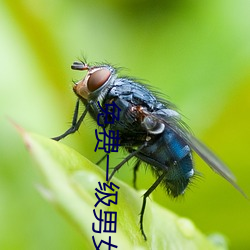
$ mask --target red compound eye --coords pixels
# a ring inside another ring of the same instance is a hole
[[[89,91],[92,92],[98,89],[99,88],[107,81],[110,76],[111,72],[107,69],[103,68],[103,69],[98,70],[93,73],[90,75],[88,80],[87,85]]]

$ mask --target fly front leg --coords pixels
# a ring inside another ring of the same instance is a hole
[[[145,241],[147,240],[146,234],[145,234],[143,226],[143,222],[144,214],[146,206],[146,200],[148,197],[157,187],[162,181],[167,173],[167,171],[163,172],[148,190],[144,193],[143,198],[142,206],[140,214],[140,229]]]
[[[75,133],[79,128],[81,124],[89,109],[89,105],[88,104],[85,110],[80,117],[78,121],[79,106],[79,102],[80,104],[79,98],[76,103],[71,127],[64,133],[62,135],[52,138],[54,140],[58,141],[64,138],[70,134]]]

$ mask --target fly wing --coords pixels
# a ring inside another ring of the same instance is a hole
[[[235,176],[233,174],[225,164],[209,149],[201,142],[180,125],[176,124],[177,125],[173,126],[170,125],[171,129],[179,135],[196,153],[210,166],[212,170],[213,170],[220,175],[235,187],[241,194],[247,198],[248,198],[241,188],[237,185]]]
[[[241,188],[237,185],[235,176],[233,174],[225,164],[209,149],[201,142],[191,134],[185,125],[181,120],[179,116],[170,114],[172,113],[168,110],[163,110],[155,113],[153,115],[158,121],[162,123],[167,127],[168,127],[172,130],[183,140],[210,166],[212,170],[213,170],[220,175],[230,183],[244,196],[248,198]]]

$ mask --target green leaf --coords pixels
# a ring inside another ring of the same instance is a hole
[[[37,163],[39,169],[43,175],[45,184],[38,186],[39,190],[47,200],[53,204],[80,232],[84,239],[85,244],[82,249],[94,249],[92,238],[93,235],[98,245],[101,240],[108,241],[108,236],[112,236],[112,243],[118,246],[119,249],[207,249],[226,249],[225,244],[213,244],[207,237],[201,233],[189,219],[182,218],[155,203],[152,199],[148,199],[144,219],[144,227],[148,240],[144,241],[139,228],[139,217],[142,201],[142,195],[144,191],[137,191],[120,181],[114,177],[111,181],[120,187],[118,190],[118,204],[116,205],[111,203],[110,207],[99,204],[96,213],[99,218],[99,209],[117,211],[117,233],[103,233],[99,234],[92,231],[92,223],[95,223],[95,228],[99,228],[99,222],[95,218],[93,213],[94,205],[97,201],[95,194],[95,188],[98,188],[98,182],[105,182],[106,173],[74,150],[66,146],[59,142],[30,133],[26,132],[19,128],[25,143],[30,153]]]

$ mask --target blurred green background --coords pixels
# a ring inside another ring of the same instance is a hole
[[[89,62],[107,61],[118,66],[125,66],[124,74],[144,79],[167,96],[177,105],[194,133],[225,161],[236,175],[240,185],[250,197],[249,174],[250,104],[250,1],[244,0],[176,1],[116,0],[102,1],[51,1],[45,0],[27,1],[0,1],[0,8],[0,139],[0,249],[81,249],[82,241],[81,235],[49,204],[36,192],[35,185],[41,179],[18,134],[8,120],[8,116],[26,129],[50,137],[59,135],[69,127],[76,99],[72,91],[72,81],[82,78],[82,73],[70,70],[71,63],[82,55],[86,56]],[[190,218],[206,235],[217,231],[227,236],[230,243],[230,249],[250,249],[250,202],[245,199],[229,184],[209,169],[201,160],[196,157],[196,167],[203,177],[196,179],[184,197],[175,201],[166,196],[161,187],[154,192],[153,199],[182,216]],[[101,157],[101,153],[94,153],[95,142],[94,122],[87,118],[79,132],[62,141],[75,149],[95,162]],[[142,168],[138,176],[138,187],[146,189],[154,180],[149,170]],[[132,185],[132,163],[119,170],[117,177]],[[124,154],[111,155],[113,165],[119,162]]]

